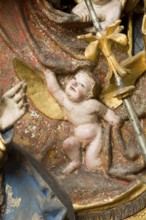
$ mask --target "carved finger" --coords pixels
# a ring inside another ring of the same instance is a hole
[[[27,85],[25,81],[24,82],[22,86],[23,92],[26,93],[27,87]]]
[[[86,16],[86,22],[90,22],[90,15],[88,13]]]
[[[13,97],[15,98],[13,98],[16,103],[18,103],[22,100],[23,100],[25,95],[21,92],[20,94],[20,92]]]
[[[85,22],[89,22],[89,15],[87,13],[85,16]]]
[[[21,93],[23,94],[21,95],[20,93],[20,96],[16,96],[14,99],[17,104],[19,104],[19,102],[23,101],[23,103],[27,103],[27,98],[26,94]]]
[[[84,22],[84,14],[81,13],[78,15],[83,22]]]
[[[24,107],[28,108],[29,105],[28,104],[24,98],[26,97],[24,95],[23,99],[20,100],[17,104],[18,108],[20,109]]]
[[[22,98],[17,104],[18,108],[20,109],[24,106],[24,102]]]
[[[27,103],[23,105],[22,110],[22,115],[23,115],[28,111],[29,105]]]
[[[16,85],[6,92],[4,96],[7,97],[11,98],[15,96],[15,94],[17,94],[21,89],[25,83],[25,81],[22,81]]]
[[[84,17],[84,22],[87,22],[87,19],[88,15],[86,13]]]
[[[78,22],[82,19],[77,15],[73,16],[72,17],[72,21],[77,22]]]
[[[86,14],[83,14],[82,18],[83,22],[86,22]]]

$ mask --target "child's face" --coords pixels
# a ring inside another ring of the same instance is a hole
[[[83,71],[79,71],[67,84],[65,91],[69,99],[74,102],[79,102],[89,98],[91,96],[93,87],[94,85],[94,80],[90,77],[89,77],[87,73]]]

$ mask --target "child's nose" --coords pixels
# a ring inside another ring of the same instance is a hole
[[[73,84],[75,86],[77,86],[77,82],[75,80]]]

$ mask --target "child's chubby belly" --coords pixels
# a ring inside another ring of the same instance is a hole
[[[102,130],[101,126],[100,126],[96,123],[90,123],[86,124],[80,125],[74,128],[74,134],[77,139],[82,143],[87,144],[93,140],[96,136],[97,134],[101,132],[102,134]]]

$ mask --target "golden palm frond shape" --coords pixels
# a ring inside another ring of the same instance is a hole
[[[18,59],[14,59],[13,61],[13,65],[16,73],[19,79],[21,80],[25,80],[27,84],[27,94],[30,99],[35,107],[42,113],[49,118],[54,119],[63,119],[64,117],[63,111],[56,101],[50,94],[48,91],[47,86],[44,79],[43,75],[37,70],[31,66],[22,61]]]

